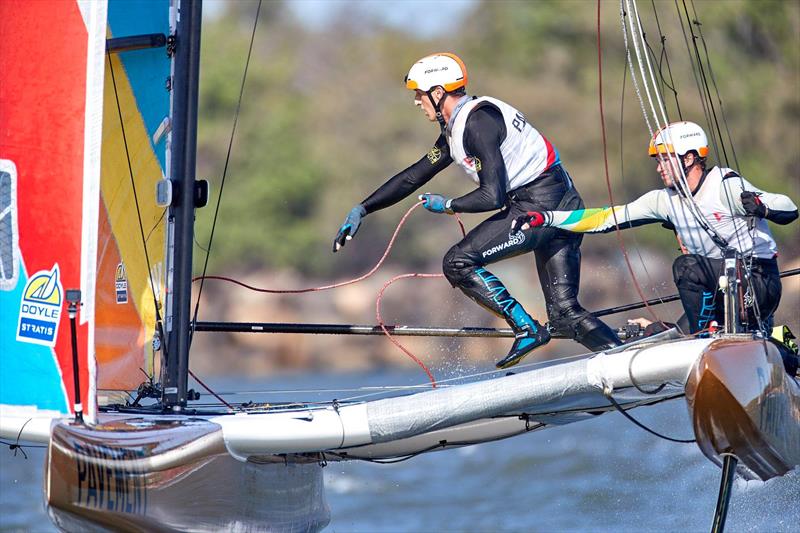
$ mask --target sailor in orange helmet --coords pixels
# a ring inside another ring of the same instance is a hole
[[[511,227],[524,229],[535,226],[579,232],[606,232],[615,230],[615,220],[622,229],[660,221],[675,230],[684,253],[673,262],[673,275],[688,321],[688,330],[693,333],[705,329],[713,319],[722,324],[724,319],[723,298],[718,288],[719,278],[723,270],[725,250],[733,247],[749,266],[750,274],[745,280],[745,304],[748,310],[748,324],[751,330],[772,328],[772,316],[780,301],[781,284],[777,258],[777,246],[766,221],[784,225],[798,218],[798,209],[788,196],[761,191],[731,169],[718,166],[706,169],[709,150],[706,132],[694,122],[682,121],[669,124],[655,133],[649,143],[648,154],[657,160],[656,168],[665,187],[645,194],[631,203],[611,208],[531,212],[516,219]]]
[[[455,199],[428,192],[419,196],[425,208],[434,213],[493,213],[490,217],[477,226],[447,252],[443,261],[443,271],[449,282],[479,304],[505,319],[516,333],[510,352],[495,365],[504,368],[516,365],[526,354],[551,340],[548,329],[530,316],[499,279],[485,268],[488,264],[533,251],[552,329],[578,341],[595,352],[620,345],[620,340],[608,326],[581,307],[577,299],[580,271],[580,236],[555,230],[544,232],[509,232],[510,221],[534,207],[541,209],[581,209],[583,203],[560,159],[558,151],[517,109],[496,98],[466,95],[467,71],[462,59],[451,53],[438,53],[422,58],[412,66],[406,78],[406,87],[414,92],[414,102],[431,122],[438,122],[441,132],[433,147],[418,161],[394,176],[349,212],[334,241],[334,253],[355,235],[364,216],[392,205],[412,194],[454,161],[477,185],[476,189]]]

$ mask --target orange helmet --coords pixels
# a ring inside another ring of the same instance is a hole
[[[457,55],[450,53],[437,53],[422,58],[411,67],[405,79],[406,87],[411,90],[430,91],[433,87],[442,86],[446,92],[452,92],[467,85],[467,71],[464,63]]]
[[[692,150],[696,151],[701,158],[707,157],[709,150],[708,142],[706,134],[702,128],[696,123],[685,121],[669,123],[667,126],[658,130],[650,140],[648,152],[651,157],[655,157],[659,154],[665,154],[672,153],[682,156]]]

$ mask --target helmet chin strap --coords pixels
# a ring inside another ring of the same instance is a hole
[[[678,156],[677,158],[683,170],[683,174],[688,180],[689,173],[692,168],[701,161],[695,156],[693,163],[687,166],[684,163],[684,156]],[[683,195],[683,192],[681,188],[677,186],[676,182],[679,176],[673,175],[674,166],[670,164],[670,175],[672,179],[672,185],[667,187],[678,192]],[[668,160],[666,156],[664,160]]]
[[[688,179],[689,173],[692,168],[700,163],[700,159],[695,157],[693,162],[691,165],[685,166],[683,162],[683,156],[680,159],[683,170],[683,175]],[[685,196],[684,192],[681,188],[676,185],[675,181],[675,177],[673,175],[673,183],[670,188],[676,191],[683,196]],[[691,190],[690,193],[694,193]]]
[[[434,101],[433,94],[433,90],[437,87],[434,87],[429,90],[426,93],[434,109],[436,114],[436,118],[439,123],[442,134],[446,134],[446,124],[441,110],[441,106],[444,101],[447,97],[449,93],[445,92],[442,97],[438,103]]]

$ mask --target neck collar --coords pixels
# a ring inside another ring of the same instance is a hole
[[[452,131],[452,129],[456,116],[467,102],[474,98],[467,95],[463,95],[458,101],[453,109],[453,110],[447,124],[446,129],[448,133]]]
[[[702,186],[706,178],[710,171],[707,169],[703,171],[702,175],[697,184],[691,191],[691,195],[694,196],[699,190]]]

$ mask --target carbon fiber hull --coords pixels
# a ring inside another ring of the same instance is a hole
[[[686,386],[686,396],[698,445],[704,454],[714,463],[720,466],[726,453],[739,458],[739,473],[747,477],[765,480],[782,475],[800,465],[800,384],[785,372],[778,350],[772,343],[746,336],[719,338],[707,348],[693,368]]]
[[[326,526],[331,516],[324,494],[322,468],[314,456],[280,456],[260,457],[258,461],[243,461],[235,459],[227,453],[219,425],[200,419],[150,418],[118,419],[91,427],[58,421],[53,428],[45,474],[45,494],[49,514],[58,528],[68,531],[317,531]]]

